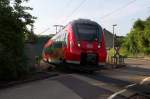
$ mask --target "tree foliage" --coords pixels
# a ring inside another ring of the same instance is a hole
[[[124,42],[122,46],[126,48],[128,52],[132,53],[133,54],[142,53],[146,54],[150,54],[150,17],[149,17],[145,20],[138,19],[134,24],[133,27],[124,40]]]
[[[24,43],[25,37],[24,37],[26,33],[31,33],[30,29],[29,31],[27,27],[28,26],[33,26],[34,21],[34,17],[27,12],[27,10],[32,10],[32,8],[23,6],[22,5],[23,2],[27,2],[29,0],[0,0],[0,79],[3,80],[9,80],[16,79],[23,76],[23,75],[27,73],[28,69],[25,62],[24,51]]]

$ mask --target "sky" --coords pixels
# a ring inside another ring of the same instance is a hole
[[[33,9],[30,13],[38,18],[35,20],[35,24],[34,30],[35,34],[47,35],[55,33],[55,29],[54,25],[58,24],[61,25],[65,25],[71,21],[79,18],[90,19],[97,22],[98,23],[104,28],[112,32],[112,25],[114,24],[118,24],[115,28],[115,33],[120,36],[124,36],[128,33],[129,33],[132,27],[134,22],[139,18],[144,20],[145,19],[149,16],[150,16],[150,0],[30,0],[26,5],[32,7]]]

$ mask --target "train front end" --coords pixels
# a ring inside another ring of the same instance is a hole
[[[104,33],[100,25],[95,22],[89,20],[81,19],[79,20],[73,21],[68,27],[69,32],[68,39],[68,49],[66,55],[65,55],[67,60],[65,60],[69,63],[81,64],[81,66],[89,65],[96,66],[100,65],[104,65],[104,62],[105,64],[107,54],[106,51],[104,37]]]

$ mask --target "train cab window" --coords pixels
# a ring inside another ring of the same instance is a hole
[[[94,25],[86,24],[77,24],[77,33],[80,40],[83,40],[92,41],[100,39],[99,36],[100,31],[99,30],[98,26]]]

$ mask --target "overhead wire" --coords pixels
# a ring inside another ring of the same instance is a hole
[[[40,35],[48,31],[49,30],[51,29],[49,27],[45,29],[40,33],[37,35]],[[68,0],[65,5],[66,6],[70,4],[72,0]],[[64,16],[65,11],[65,7],[62,11],[64,12],[62,13]]]
[[[77,12],[77,9],[78,11],[81,7],[87,0],[82,0],[79,4],[67,17],[62,23],[66,22],[70,17],[72,17],[73,14]],[[48,31],[50,28],[45,29],[43,32],[42,32],[37,35],[40,35]],[[66,3],[66,5],[70,5],[68,4],[72,1],[70,0]]]
[[[136,1],[138,0],[133,0],[128,3],[110,12],[100,17],[101,20],[106,18],[112,15],[117,12],[122,10],[123,9],[127,7]],[[73,10],[66,18],[62,23],[66,22],[71,16],[72,18],[72,14],[73,16],[82,6],[87,0],[82,0],[78,5],[77,7],[73,9]],[[48,31],[50,28],[48,28],[43,31],[44,32],[39,33],[39,35],[40,35]],[[70,5],[68,4],[72,1],[70,0],[66,3],[66,5]]]
[[[87,0],[82,0],[79,4],[67,17],[63,22],[66,22],[71,16],[72,18],[72,14],[73,16],[81,7]]]
[[[46,28],[45,30],[38,34],[39,35],[40,35],[48,31],[50,28]]]
[[[68,7],[71,5],[72,1],[73,0],[68,0],[65,5],[64,8],[62,8],[60,13],[63,18],[65,16],[65,12],[67,12]],[[56,21],[59,23],[60,21],[61,20]]]
[[[71,3],[72,0],[68,0],[68,3],[67,1],[63,10],[61,10],[62,12],[62,16],[64,16],[64,15],[66,11],[65,11],[67,7],[68,10],[68,7]]]
[[[101,19],[105,19],[105,18],[110,16],[119,11],[120,11],[125,8],[132,4],[136,1],[138,0],[133,0],[128,3],[112,11],[100,17]]]

